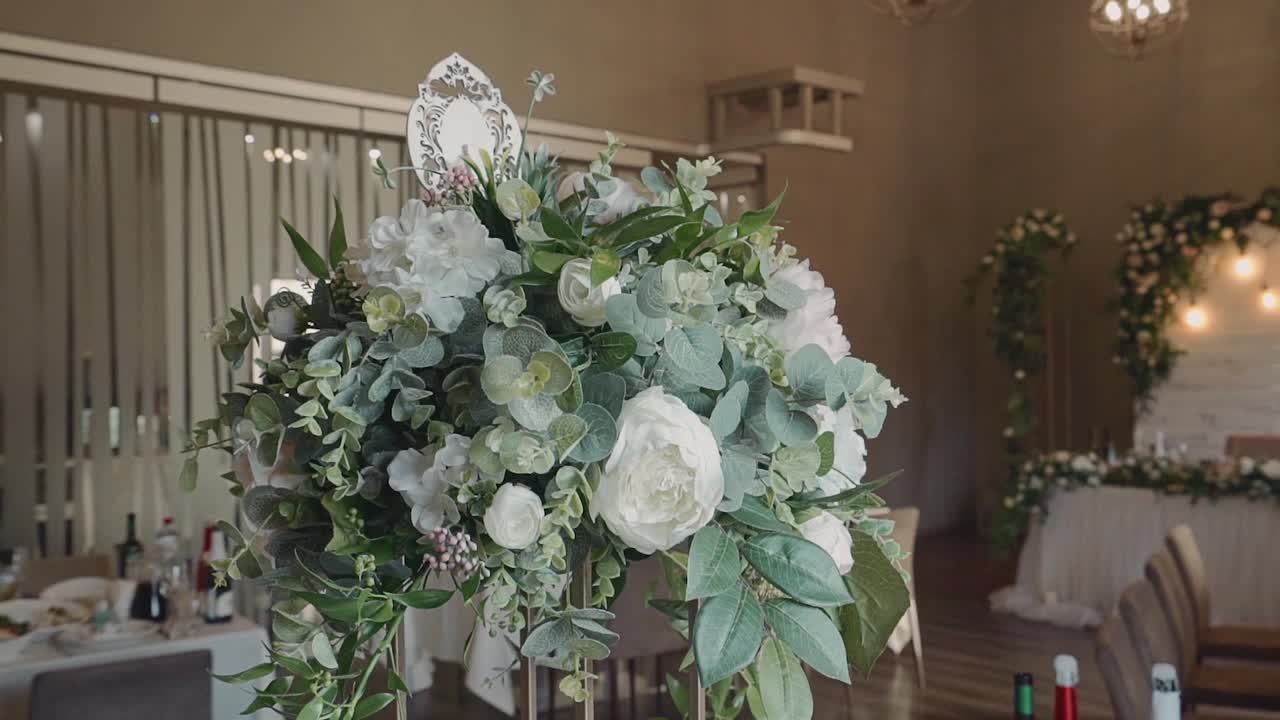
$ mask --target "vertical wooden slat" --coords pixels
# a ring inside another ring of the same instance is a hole
[[[186,168],[189,201],[186,223],[190,251],[184,271],[190,275],[185,291],[190,305],[190,332],[185,336],[190,352],[190,372],[185,381],[191,388],[191,404],[188,408],[189,419],[185,427],[189,430],[193,421],[210,416],[216,406],[221,381],[218,375],[218,353],[201,334],[221,316],[217,301],[216,239],[211,234],[212,221],[207,202],[209,169],[203,118],[188,117],[190,163]]]
[[[69,102],[42,98],[38,108],[44,118],[44,144],[38,169],[42,211],[43,241],[46,253],[44,273],[43,318],[44,355],[42,363],[45,410],[45,501],[48,511],[48,540],[51,555],[70,553],[70,543],[65,540],[65,529],[71,516],[67,484],[68,472],[68,455],[72,448],[68,431],[74,405],[70,400],[69,343],[71,280],[68,264],[71,260],[69,246],[71,231],[69,197],[70,131]]]
[[[363,168],[359,167],[359,144],[355,136],[350,134],[341,134],[336,137],[334,162],[336,182],[335,193],[349,223],[349,229],[357,232],[348,238],[350,243],[354,244],[357,238],[363,234],[372,218],[366,217],[360,214],[360,207],[357,175]]]
[[[67,422],[70,428],[70,453],[73,459],[73,467],[69,479],[68,496],[72,501],[66,514],[72,516],[71,543],[73,549],[88,549],[93,543],[93,517],[84,491],[88,485],[89,443],[82,420],[87,405],[88,389],[87,366],[85,362],[88,286],[86,277],[87,259],[86,241],[87,203],[85,192],[87,174],[85,140],[86,109],[82,102],[73,102],[69,108],[69,122],[68,143],[70,155],[67,165],[69,193],[67,197],[71,226],[77,230],[68,234],[66,244],[68,255],[67,267],[70,291],[67,335],[68,349],[66,367],[71,391]]]
[[[799,87],[800,101],[802,119],[802,123],[805,130],[813,130],[813,118],[814,90],[813,86],[805,84]]]
[[[164,490],[171,484],[165,481],[168,474],[160,457],[159,424],[156,409],[158,386],[158,349],[162,347],[156,320],[166,306],[164,291],[162,251],[157,241],[157,199],[154,172],[154,152],[159,130],[159,115],[147,111],[139,118],[134,149],[135,166],[134,173],[139,190],[137,197],[138,214],[139,284],[138,403],[137,412],[140,432],[138,470],[139,480],[144,490],[144,498],[151,498],[152,503],[144,509],[157,524],[172,512]]]
[[[323,132],[307,130],[299,132],[300,140],[298,147],[303,150],[305,159],[294,161],[304,175],[305,181],[303,188],[306,199],[306,210],[310,229],[309,241],[327,261],[328,257],[328,234],[329,226],[326,222],[329,201],[325,194],[325,178]]]
[[[249,269],[251,251],[246,222],[248,216],[245,187],[248,181],[245,165],[244,125],[240,122],[228,120],[217,120],[214,128],[217,152],[215,159],[217,167],[215,176],[219,182],[219,225],[221,232],[223,258],[225,262],[224,277],[225,296],[220,311],[224,311],[226,307],[239,307],[241,301],[253,294]],[[251,361],[246,361],[240,369],[231,369],[229,363],[225,363],[234,383],[247,382],[254,367]]]
[[[272,215],[271,187],[273,180],[273,164],[266,161],[262,153],[269,149],[266,141],[270,139],[271,127],[263,124],[251,124],[248,132],[255,137],[255,143],[245,148],[248,180],[245,201],[248,209],[250,266],[252,270],[252,279],[259,302],[265,302],[270,293],[272,273],[272,258],[276,235],[279,231],[278,219]],[[269,342],[265,342],[256,349],[259,358],[266,359],[269,353]]]
[[[286,217],[314,247],[318,245],[314,230],[311,225],[307,204],[308,199],[306,189],[307,171],[303,163],[292,159],[292,150],[304,144],[303,138],[304,132],[295,128],[286,129],[283,147],[287,158],[284,168],[289,180],[290,191],[288,201]],[[293,277],[304,277],[310,276],[290,248],[285,256],[289,259],[286,266],[290,269],[286,276]]]
[[[158,200],[163,209],[160,244],[163,248],[164,288],[165,300],[163,351],[165,362],[164,380],[170,452],[178,451],[182,445],[182,434],[189,429],[189,408],[190,386],[187,381],[190,358],[189,345],[190,313],[188,280],[189,238],[186,232],[186,213],[188,198],[186,164],[189,158],[186,149],[187,124],[184,116],[174,113],[164,113],[160,116],[158,144],[160,181]],[[180,516],[179,531],[188,535],[194,531],[191,521],[190,498],[184,498],[175,510]]]
[[[727,97],[722,95],[717,95],[711,99],[711,113],[712,117],[711,126],[711,140],[716,141],[723,140],[725,136],[727,119]]]
[[[144,538],[152,522],[143,512],[143,475],[139,472],[137,430],[140,353],[139,322],[142,303],[139,290],[142,279],[137,271],[141,251],[138,219],[141,185],[137,173],[138,163],[136,153],[143,117],[136,109],[108,108],[106,112],[104,139],[108,148],[107,181],[112,188],[110,197],[109,258],[115,300],[112,304],[114,335],[113,369],[114,399],[117,411],[117,452],[110,477],[111,497],[128,497],[128,505],[120,515],[130,512],[140,513],[139,520]]]
[[[113,406],[113,298],[114,284],[110,247],[110,194],[107,189],[109,151],[105,144],[105,111],[100,105],[86,105],[83,130],[85,159],[84,190],[86,196],[83,256],[87,258],[84,276],[87,291],[85,299],[86,315],[85,352],[89,441],[89,458],[85,468],[82,498],[86,535],[96,547],[106,547],[112,538],[123,537],[123,519],[104,509],[100,513],[95,499],[109,500],[115,496],[111,485],[113,458],[111,435],[111,410]]]
[[[35,529],[31,514],[36,500],[36,455],[35,418],[36,410],[35,357],[29,352],[5,352],[0,380],[4,399],[3,427],[4,441],[4,527],[0,528],[7,543],[34,549]],[[32,271],[31,240],[34,229],[31,204],[29,140],[26,128],[26,97],[8,93],[1,98],[5,141],[0,146],[3,182],[2,212],[4,237],[3,252],[4,303],[11,308],[25,307],[36,294],[35,275]],[[38,327],[34,321],[12,324],[5,339],[7,348],[32,348],[36,342]]]
[[[771,87],[767,89],[768,106],[770,117],[770,126],[772,130],[777,130],[782,128],[783,96],[781,87]]]
[[[843,117],[844,95],[838,91],[832,90],[830,99],[831,107],[831,134],[840,135],[843,133]]]

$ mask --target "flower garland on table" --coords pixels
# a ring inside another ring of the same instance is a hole
[[[1009,422],[1003,432],[1006,443],[1006,452],[1012,464],[1025,452],[1024,439],[1036,426],[1035,411],[1028,388],[1032,378],[1043,369],[1046,362],[1046,341],[1042,315],[1044,282],[1050,273],[1046,257],[1057,250],[1066,258],[1077,241],[1060,212],[1034,208],[997,231],[997,239],[991,251],[982,257],[979,267],[965,280],[970,304],[976,297],[978,286],[987,274],[994,272],[992,336],[996,355],[1009,369],[1014,384],[1008,402]]]
[[[649,200],[610,171],[620,144],[612,138],[588,173],[562,180],[546,149],[451,167],[397,216],[375,219],[365,240],[348,247],[339,211],[324,259],[286,222],[285,229],[314,280],[312,297],[272,297],[269,314],[244,302],[210,333],[225,358],[238,365],[264,332],[284,342],[284,351],[261,364],[263,378],[225,395],[217,416],[196,426],[189,450],[218,447],[234,455],[239,472],[227,475],[248,519],[248,532],[220,523],[236,544],[219,575],[260,579],[277,592],[269,661],[224,680],[246,683],[275,674],[251,705],[308,720],[357,720],[397,700],[393,693],[366,694],[371,669],[385,659],[393,691],[404,692],[393,640],[408,608],[433,609],[459,594],[489,632],[522,633],[521,652],[529,661],[566,670],[560,690],[580,702],[588,699],[589,662],[606,659],[615,640],[609,609],[633,560],[657,552],[669,570],[674,597],[653,602],[691,642],[696,669],[721,718],[735,717],[745,703],[757,718],[803,720],[813,712],[804,665],[848,683],[851,665],[867,672],[909,603],[888,521],[867,516],[883,480],[863,484],[865,439],[877,437],[889,409],[906,399],[873,364],[852,357],[824,279],[780,240],[772,220],[782,198],[727,225],[719,218],[707,180],[721,170],[714,158],[643,170]],[[565,591],[585,563],[591,570],[588,597]],[[533,74],[534,101],[552,93],[549,75]],[[182,469],[183,486],[195,485],[195,456]],[[396,171],[378,163],[377,172],[388,184]],[[691,628],[686,603],[702,602]]]
[[[1208,251],[1231,242],[1243,253],[1251,242],[1246,228],[1254,222],[1280,227],[1280,188],[1269,188],[1253,203],[1244,203],[1232,194],[1189,196],[1174,205],[1159,199],[1132,209],[1130,220],[1116,236],[1125,251],[1115,271],[1120,296],[1115,303],[1118,321],[1115,363],[1121,365],[1132,381],[1140,411],[1148,408],[1154,389],[1168,377],[1180,353],[1167,334],[1180,301],[1193,298],[1204,286],[1201,261]]]
[[[1165,495],[1190,497],[1193,502],[1224,497],[1243,497],[1253,500],[1272,498],[1280,501],[1280,460],[1271,459],[1261,463],[1245,456],[1220,464],[1191,463],[1131,453],[1110,464],[1095,453],[1077,453],[1058,451],[1029,458],[1017,468],[1013,490],[1003,501],[1003,507],[996,518],[992,535],[994,546],[1005,550],[1013,548],[1026,530],[1033,512],[1046,513],[1053,493],[1083,487],[1117,486],[1150,489]]]

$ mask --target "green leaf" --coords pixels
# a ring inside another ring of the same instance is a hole
[[[733,519],[752,528],[769,532],[794,532],[794,529],[779,519],[772,509],[768,507],[761,498],[748,495],[742,498],[742,506],[737,510],[729,513]]]
[[[297,592],[297,597],[313,605],[324,617],[338,622],[350,624],[356,622],[359,616],[361,603],[358,599],[326,595],[313,592]]]
[[[745,382],[739,381],[731,386],[718,401],[710,417],[710,428],[718,441],[722,441],[736,430],[741,422],[743,409],[749,393],[749,389]]]
[[[616,275],[620,271],[622,264],[621,257],[614,251],[604,248],[599,248],[593,254],[591,260],[590,280],[593,287],[597,286]]]
[[[321,257],[307,242],[296,229],[285,220],[280,219],[301,262],[311,274],[317,278],[323,278],[328,277],[329,273],[324,261]]]
[[[853,601],[838,610],[840,628],[849,662],[865,674],[869,673],[873,664],[882,652],[895,627],[909,606],[910,596],[902,576],[885,556],[874,538],[862,531],[852,530],[854,567],[843,580]]]
[[[817,472],[821,464],[821,456],[820,451],[814,442],[801,445],[782,447],[775,452],[770,466],[770,470],[785,479],[789,488],[795,493],[811,488],[815,483]]]
[[[614,418],[607,409],[593,403],[584,403],[574,413],[586,421],[588,428],[587,433],[575,448],[570,452],[570,457],[580,462],[596,462],[606,459],[612,450],[617,438],[617,427]]]
[[[319,664],[327,669],[334,670],[338,668],[338,663],[331,644],[326,634],[321,631],[313,636],[311,643],[312,655]]]
[[[811,720],[813,712],[812,694],[802,667],[793,653],[776,638],[770,637],[764,643],[754,671],[757,682],[762,716],[757,720]]]
[[[685,600],[693,600],[715,596],[730,590],[737,583],[741,570],[741,560],[735,543],[725,532],[715,525],[707,525],[696,533],[692,542],[689,556],[688,583],[685,595]]]
[[[531,261],[532,265],[539,270],[550,275],[556,275],[566,263],[577,258],[572,255],[541,250],[535,250],[532,254]]]
[[[626,332],[615,331],[611,332],[600,333],[592,337],[591,346],[594,352],[594,365],[601,369],[613,369],[621,366],[635,354],[637,347],[637,341],[632,335]]]
[[[391,599],[398,603],[407,607],[426,610],[441,607],[451,598],[453,591],[442,589],[424,589],[403,593],[387,594]]]
[[[222,674],[211,673],[213,677],[224,683],[235,684],[241,684],[250,682],[271,675],[275,670],[275,664],[268,662],[259,664],[238,673],[222,675]]]
[[[767,395],[765,417],[771,432],[785,445],[794,446],[812,442],[817,434],[817,423],[807,412],[791,409],[781,391],[774,388]]]
[[[793,283],[783,280],[771,279],[765,291],[765,297],[780,308],[787,311],[797,310],[803,307],[806,301],[806,292]]]
[[[581,242],[581,237],[567,221],[553,208],[543,206],[540,215],[542,227],[548,237],[565,242],[572,243]]]
[[[809,344],[800,348],[786,358],[785,367],[786,376],[793,393],[793,400],[808,405],[825,401],[827,381],[835,369],[835,365],[826,352],[819,345]]]
[[[336,268],[345,261],[345,253],[348,247],[345,230],[343,215],[336,196],[334,200],[335,215],[329,238],[329,264],[331,268]]]
[[[821,610],[786,599],[774,599],[765,604],[764,609],[767,622],[781,640],[802,660],[822,674],[846,683],[850,682],[847,657],[840,631],[827,613]]]
[[[819,451],[820,462],[817,471],[815,472],[816,476],[824,476],[830,471],[833,466],[834,460],[834,434],[831,430],[822,433],[816,438],[815,443]]]
[[[605,408],[616,418],[620,413],[626,394],[626,381],[616,373],[606,372],[591,375],[582,379],[582,402],[594,403]]]
[[[700,678],[704,686],[709,686],[722,679],[730,676],[751,664],[760,645],[764,629],[763,612],[755,594],[740,580],[732,589],[703,602],[696,615],[692,636],[692,644]]]
[[[766,207],[760,210],[746,211],[739,219],[737,225],[739,238],[751,235],[770,223],[777,211],[786,193],[786,188]]]
[[[683,215],[663,215],[639,221],[629,225],[619,232],[613,243],[613,247],[625,247],[637,242],[665,233],[688,221]]]
[[[320,696],[314,696],[302,709],[297,716],[297,720],[319,720],[324,708],[324,699]]]
[[[751,566],[774,585],[795,599],[807,604],[822,607],[840,606],[850,602],[851,597],[838,570],[829,554],[819,546],[797,535],[778,533],[771,533],[753,536],[742,545],[741,552]]]
[[[664,337],[663,344],[666,351],[666,359],[680,370],[681,376],[699,387],[714,390],[722,390],[726,385],[726,379],[720,365],[720,361],[723,350],[723,341],[718,331],[708,323],[672,327]]]
[[[391,693],[378,693],[364,698],[355,706],[352,720],[362,720],[376,713],[384,708],[394,701],[395,695]]]
[[[395,670],[388,668],[388,688],[393,691],[403,693],[409,693],[410,691],[406,683]]]
[[[178,482],[181,490],[185,492],[193,492],[197,485],[199,465],[197,457],[193,455],[185,460],[181,469]]]
[[[555,445],[557,457],[564,458],[581,440],[586,435],[588,428],[586,421],[577,415],[573,414],[564,414],[552,420],[547,431],[549,437]]]
[[[854,487],[834,495],[822,496],[806,496],[802,498],[793,498],[787,502],[797,510],[816,507],[830,509],[850,506],[863,497],[874,492],[887,484],[902,474],[903,470],[899,469],[871,481],[864,482]]]
[[[612,296],[606,302],[605,309],[608,322],[613,330],[629,333],[635,337],[637,343],[636,354],[646,358],[656,353],[658,343],[667,331],[667,320],[663,317],[652,317],[639,309],[636,296],[624,293]]]
[[[721,467],[724,480],[724,496],[718,506],[720,512],[732,513],[738,511],[742,506],[745,497],[752,488],[756,475],[756,463],[753,455],[733,447],[728,447],[721,450]]]

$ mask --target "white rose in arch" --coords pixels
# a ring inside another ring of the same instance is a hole
[[[800,524],[799,528],[802,536],[807,540],[822,548],[830,555],[841,575],[847,574],[853,568],[854,562],[852,554],[852,538],[849,531],[840,519],[828,512],[824,511],[818,515]]]
[[[590,506],[591,517],[602,517],[607,526],[628,546],[644,554],[669,549],[695,533],[710,521],[723,496],[724,486],[718,445],[708,426],[679,399],[665,393],[661,387],[651,387],[625,402],[618,419],[618,437]]]
[[[544,511],[542,502],[538,495],[525,486],[517,484],[506,484],[499,487],[489,507],[483,515],[483,524],[486,532],[499,546],[516,551],[523,550],[537,541],[540,533],[540,525],[544,517]]]
[[[835,412],[825,405],[815,405],[816,417],[820,433],[831,431],[834,437],[834,456],[831,470],[825,475],[818,478],[819,489],[826,497],[856,487],[866,474],[867,468],[865,457],[867,452],[864,438],[856,430],[851,410],[847,407]]]
[[[1270,459],[1261,466],[1261,471],[1268,479],[1275,480],[1280,479],[1280,459]]]
[[[622,287],[616,276],[606,280],[598,286],[592,287],[590,273],[592,261],[585,259],[577,259],[567,262],[561,269],[557,289],[558,299],[561,305],[579,324],[589,327],[597,327],[603,325],[606,319],[605,308],[606,301],[611,297],[622,292]]]
[[[821,274],[811,269],[809,259],[786,266],[773,273],[770,280],[791,282],[805,292],[806,300],[804,305],[788,312],[782,319],[769,322],[767,333],[789,354],[808,344],[816,344],[826,351],[833,362],[850,354],[850,345],[835,312],[836,306],[834,291],[827,287]]]

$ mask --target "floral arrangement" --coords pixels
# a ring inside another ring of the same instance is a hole
[[[221,523],[237,544],[220,574],[263,581],[276,593],[270,661],[223,679],[247,683],[273,676],[250,705],[306,720],[364,718],[406,692],[393,640],[408,609],[433,609],[460,595],[488,631],[518,635],[524,658],[567,671],[559,689],[579,702],[589,700],[590,662],[605,659],[618,636],[607,627],[630,562],[656,552],[665,564],[672,597],[651,600],[690,641],[700,683],[711,690],[717,717],[735,717],[746,704],[757,718],[807,719],[813,705],[802,665],[848,683],[850,664],[866,671],[909,602],[889,521],[867,516],[885,479],[865,483],[865,440],[878,436],[888,409],[906,399],[872,364],[852,357],[825,280],[780,239],[773,221],[782,198],[731,223],[720,219],[706,183],[721,169],[714,158],[643,170],[644,194],[612,173],[611,161],[622,144],[612,137],[588,172],[564,178],[545,148],[496,157],[485,151],[445,170],[376,167],[387,184],[398,171],[421,171],[427,184],[397,217],[377,218],[361,241],[348,245],[339,211],[323,258],[292,226],[284,225],[302,262],[314,277],[310,299],[283,291],[260,308],[244,301],[209,333],[225,358],[236,365],[265,333],[284,342],[283,352],[258,365],[262,379],[225,395],[217,416],[195,427],[182,484],[195,484],[195,453],[214,446],[233,454],[239,471],[225,475],[242,504],[248,531]],[[387,664],[391,692],[370,692],[369,677],[376,663]],[[531,105],[554,92],[551,75],[533,73]]]
[[[1130,220],[1115,237],[1125,251],[1115,271],[1119,294],[1115,307],[1119,322],[1114,360],[1131,377],[1139,409],[1145,409],[1150,403],[1153,390],[1168,377],[1180,353],[1166,334],[1180,303],[1204,288],[1200,260],[1216,247],[1232,242],[1242,253],[1249,247],[1248,226],[1256,222],[1280,227],[1280,188],[1269,188],[1250,204],[1231,194],[1189,196],[1174,205],[1159,199],[1132,209]]]
[[[1013,489],[1003,502],[1003,508],[996,517],[992,538],[997,548],[1006,550],[1014,547],[1025,531],[1033,513],[1046,513],[1053,493],[1083,487],[1113,486],[1147,488],[1166,495],[1190,497],[1193,502],[1203,498],[1244,497],[1253,500],[1272,498],[1280,501],[1280,460],[1272,459],[1260,462],[1248,457],[1232,459],[1219,464],[1185,462],[1165,457],[1131,454],[1108,462],[1097,454],[1058,451],[1028,458],[1017,468]]]

